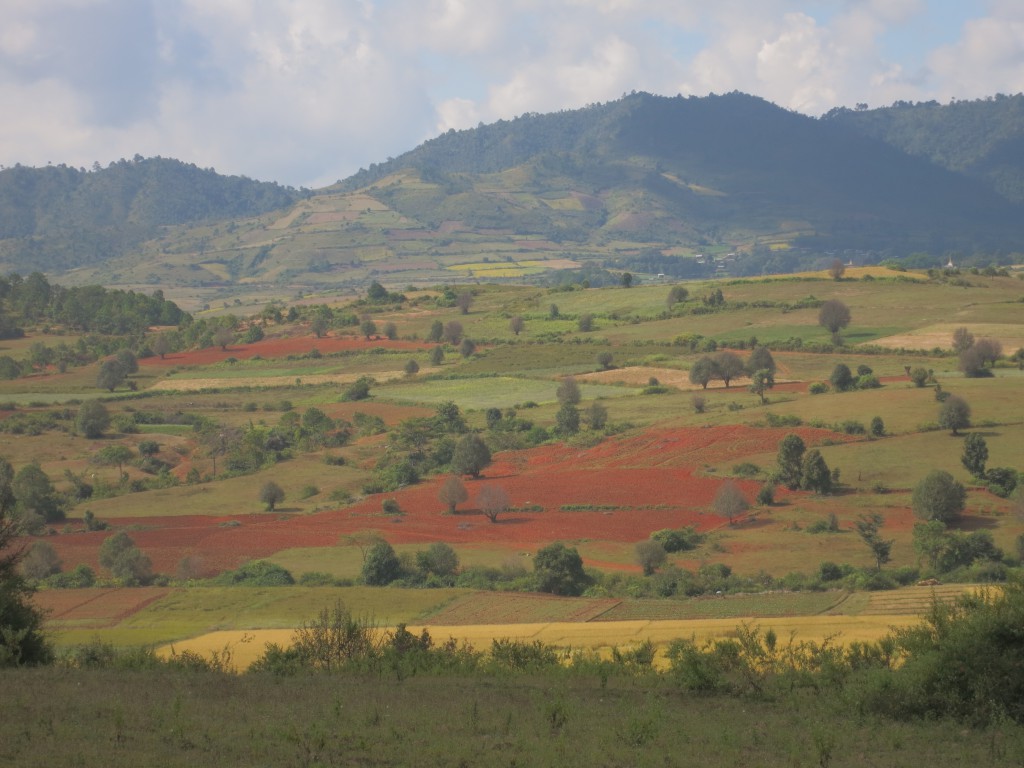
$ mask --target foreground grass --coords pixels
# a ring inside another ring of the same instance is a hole
[[[674,765],[911,766],[1014,765],[1024,753],[1024,728],[1003,724],[989,729],[965,730],[946,720],[898,723],[853,713],[844,696],[799,691],[779,701],[703,696],[681,691],[665,678],[556,674],[503,677],[419,676],[401,680],[391,675],[243,676],[164,670],[129,672],[50,669],[0,671],[0,763],[10,766],[225,766],[402,765],[439,766],[655,766]]]

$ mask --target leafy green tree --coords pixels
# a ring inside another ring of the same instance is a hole
[[[883,419],[879,416],[875,416],[871,419],[869,430],[871,435],[875,437],[881,437],[885,435],[885,425]]]
[[[123,367],[117,360],[110,359],[104,361],[101,365],[97,377],[97,387],[113,392],[115,388],[121,384],[126,377],[126,373]]]
[[[598,354],[597,361],[603,370],[608,370],[612,368],[613,358],[612,352],[605,351]]]
[[[779,481],[785,485],[792,491],[800,487],[803,458],[806,448],[804,441],[797,434],[788,434],[780,443],[777,456],[777,461],[779,469]]]
[[[818,320],[820,325],[828,329],[832,335],[833,343],[842,344],[840,330],[848,326],[851,320],[851,314],[849,308],[842,302],[836,299],[832,299],[824,302],[820,308]]]
[[[582,313],[577,320],[577,327],[580,332],[591,332],[594,328],[594,316],[590,313]]]
[[[458,345],[461,341],[464,333],[462,324],[458,321],[452,320],[445,324],[444,329],[443,338],[453,346]]]
[[[403,370],[404,368],[405,375],[410,377],[414,376],[419,372],[420,368],[419,364],[415,360],[410,358],[405,364]]]
[[[431,351],[429,358],[430,363],[435,366],[441,365],[445,357],[443,348],[440,346],[435,346]]]
[[[881,570],[882,566],[891,559],[891,549],[895,540],[885,540],[881,538],[880,531],[884,519],[880,513],[873,513],[869,515],[861,515],[855,525],[858,535],[870,550],[876,562],[876,570]]]
[[[362,581],[369,586],[384,586],[402,577],[402,569],[401,562],[392,546],[385,541],[380,540],[371,546],[366,555],[362,569]]]
[[[31,666],[49,663],[53,658],[53,653],[43,629],[44,614],[31,601],[32,589],[18,570],[24,550],[16,546],[15,541],[19,532],[17,523],[12,517],[15,500],[13,485],[14,474],[13,469],[6,459],[0,458],[0,668],[24,665]]]
[[[567,402],[562,405],[556,415],[556,429],[562,435],[573,435],[579,432],[581,419],[579,409],[574,405]]]
[[[110,424],[110,416],[106,407],[101,403],[95,400],[85,401],[80,407],[76,416],[75,425],[76,431],[89,439],[95,439],[101,437]]]
[[[368,340],[377,333],[377,327],[375,322],[369,318],[365,318],[360,325],[360,330],[364,337]]]
[[[152,351],[162,359],[164,359],[167,353],[171,351],[171,344],[166,334],[160,333],[154,338],[151,347]]]
[[[226,325],[222,325],[213,331],[212,338],[214,344],[220,347],[222,351],[227,351],[228,345],[234,342],[235,336],[233,328]]]
[[[457,505],[468,500],[469,496],[467,489],[459,477],[452,475],[447,477],[441,486],[438,492],[438,498],[448,509],[449,514],[455,514]]]
[[[801,487],[805,490],[811,490],[819,494],[828,494],[832,488],[832,475],[824,458],[818,449],[814,448],[806,452],[801,463]]]
[[[974,477],[983,478],[985,474],[985,469],[989,454],[986,441],[983,436],[977,433],[971,433],[966,436],[964,443],[961,459],[962,464]]]
[[[832,386],[835,391],[846,391],[852,388],[854,382],[853,375],[849,367],[843,363],[838,363],[834,367],[829,379]]]
[[[719,516],[727,518],[731,526],[736,518],[746,512],[749,508],[749,504],[738,485],[733,480],[726,480],[719,488],[713,500],[714,509]]]
[[[933,470],[915,486],[912,495],[912,507],[916,516],[925,520],[936,520],[946,523],[956,520],[963,511],[966,498],[966,488],[949,473],[943,470]]]
[[[285,499],[285,494],[283,490],[279,485],[272,481],[268,481],[261,487],[259,499],[266,507],[268,512],[273,512],[276,506]]]
[[[581,392],[578,384],[573,376],[566,376],[560,382],[556,390],[556,397],[559,403],[563,405],[567,404],[576,405],[581,401]]]
[[[658,541],[651,539],[638,542],[635,546],[635,561],[642,567],[644,576],[653,575],[667,560],[667,553],[665,547]]]
[[[692,364],[689,373],[689,379],[692,384],[699,385],[705,390],[708,385],[715,377],[715,365],[713,360],[708,356],[703,356]]]
[[[746,370],[751,374],[761,370],[767,370],[774,375],[777,371],[777,367],[773,357],[769,349],[763,345],[758,345],[753,350],[746,364]]]
[[[676,304],[685,302],[688,297],[688,291],[684,286],[678,285],[671,288],[666,299],[667,308],[671,311]]]
[[[446,584],[453,585],[459,568],[459,559],[457,554],[451,546],[443,542],[433,542],[427,550],[416,552],[416,565],[418,570],[426,576],[434,576],[440,579]]]
[[[444,325],[442,321],[438,320],[433,320],[430,330],[426,336],[426,340],[432,342],[440,342],[444,336]]]
[[[940,427],[951,430],[952,436],[957,436],[960,429],[971,427],[970,414],[970,407],[964,399],[955,395],[951,395],[941,404],[938,421]]]
[[[463,338],[459,346],[459,353],[465,358],[472,356],[476,350],[476,344],[472,340],[468,338]]]
[[[972,333],[965,327],[959,327],[954,330],[952,338],[952,346],[954,351],[959,354],[965,351],[974,345],[975,339]]]
[[[555,542],[539,550],[534,559],[534,574],[537,591],[566,596],[577,596],[582,594],[590,584],[591,580],[584,571],[582,560],[577,550],[560,542]]]
[[[65,519],[64,501],[56,491],[50,479],[37,462],[32,462],[17,472],[13,479],[12,487],[17,503],[18,514],[24,519],[30,519],[35,516],[46,523],[58,522]]]
[[[60,558],[55,550],[49,543],[42,541],[36,541],[26,553],[20,564],[21,572],[26,578],[37,581],[44,579],[54,574],[60,573],[62,564]]]
[[[112,444],[103,447],[99,451],[95,453],[92,459],[96,464],[103,466],[117,466],[118,470],[118,483],[124,477],[123,465],[131,461],[134,457],[133,452],[126,446],[119,444]]]
[[[712,358],[713,360],[716,377],[722,379],[727,389],[732,379],[743,375],[745,369],[743,361],[736,353],[729,351],[723,351],[718,353]]]
[[[468,428],[464,418],[457,404],[453,401],[446,401],[439,404],[435,411],[434,422],[437,429],[443,433],[452,434],[461,434],[466,432]]]
[[[388,297],[388,292],[382,284],[375,280],[373,280],[367,290],[367,298],[372,302],[377,303],[386,301]]]
[[[101,544],[99,552],[99,561],[101,565],[111,571],[112,575],[126,586],[144,585],[150,582],[153,576],[151,559],[139,550],[128,534],[122,531],[110,536]]]
[[[459,475],[469,475],[475,478],[479,477],[481,473],[491,462],[491,453],[483,439],[474,432],[466,435],[457,443],[453,453],[451,464],[453,472]]]
[[[585,412],[585,417],[587,424],[591,430],[598,431],[604,429],[608,421],[608,410],[601,402],[594,400]]]
[[[774,378],[774,374],[768,369],[761,369],[755,371],[752,375],[750,389],[751,392],[760,396],[761,403],[764,404],[766,400],[765,395],[766,390],[773,388],[775,383]]]
[[[931,375],[928,370],[922,367],[915,367],[910,371],[909,375],[912,382],[914,383],[915,387],[922,388],[926,385]]]
[[[326,334],[330,327],[330,320],[324,313],[316,313],[312,318],[310,324],[310,329],[316,338],[320,339]]]
[[[383,327],[382,331],[385,337],[390,340],[394,340],[397,339],[397,325],[393,322],[386,322]]]
[[[124,370],[126,375],[129,375],[138,372],[139,368],[137,357],[130,349],[122,349],[117,352],[115,358],[121,365]]]

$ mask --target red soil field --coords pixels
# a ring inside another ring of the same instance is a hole
[[[572,541],[583,539],[630,543],[647,538],[652,531],[692,525],[702,532],[729,524],[712,510],[713,499],[724,479],[697,475],[694,467],[704,463],[720,462],[774,449],[784,435],[797,431],[809,445],[844,437],[820,429],[760,429],[744,426],[704,428],[652,429],[635,436],[611,438],[589,449],[579,449],[560,444],[500,454],[480,479],[464,481],[471,497],[451,516],[438,499],[440,476],[394,493],[370,497],[349,507],[299,517],[276,513],[221,518],[198,516],[108,520],[117,529],[127,529],[137,546],[151,557],[156,571],[173,574],[182,557],[192,557],[203,575],[218,572],[287,548],[333,546],[357,531],[378,530],[390,543],[495,543],[527,551],[557,540]],[[108,531],[47,537],[69,569],[82,562],[97,568],[97,552]],[[474,506],[478,492],[489,484],[498,484],[508,492],[513,507],[492,523]],[[381,511],[382,498],[395,498],[405,514],[385,516]],[[761,483],[741,480],[737,484],[751,500]],[[783,500],[793,495],[781,488],[777,497]],[[562,510],[564,506],[591,507],[580,511]]]
[[[318,339],[311,336],[268,338],[252,344],[230,344],[225,351],[218,346],[199,350],[169,353],[162,359],[158,356],[146,358],[139,361],[140,366],[164,367],[208,365],[224,361],[228,358],[247,359],[258,356],[269,359],[305,354],[315,349],[324,354],[345,351],[354,351],[381,348],[400,350],[417,350],[433,346],[425,343],[381,338],[368,340],[363,337],[349,336],[326,336]]]

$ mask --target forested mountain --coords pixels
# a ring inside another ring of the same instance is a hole
[[[982,263],[1018,259],[1024,236],[1022,96],[938,105],[898,105],[882,110],[836,110],[818,119],[785,110],[759,98],[738,93],[686,98],[634,93],[610,103],[544,115],[532,114],[443,135],[314,194],[223,176],[175,161],[137,158],[88,172],[62,167],[0,170],[0,269],[45,270],[68,282],[140,287],[185,286],[220,295],[264,285],[364,289],[371,280],[432,284],[453,279],[563,280],[575,270],[593,283],[613,278],[616,269],[689,278],[713,273],[762,274],[819,266],[837,256],[864,262],[917,254],[917,265],[944,263],[948,254]]]
[[[834,109],[825,116],[826,121],[846,127],[860,134],[880,139],[909,154],[925,158],[943,167],[982,179],[1000,194],[1019,203],[1024,201],[1024,95],[999,95],[984,100],[956,101],[944,106],[934,102],[918,103],[898,102],[889,107],[870,110]]]
[[[163,226],[256,215],[294,203],[301,193],[274,183],[257,182],[243,177],[228,177],[173,159],[137,157],[87,171],[62,165],[39,168],[17,166],[0,170],[0,263],[9,269],[58,271],[99,261],[131,251],[139,243],[154,237]]]

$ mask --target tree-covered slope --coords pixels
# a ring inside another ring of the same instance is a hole
[[[272,183],[257,182],[243,177],[228,177],[172,159],[135,157],[89,171],[61,165],[36,168],[17,166],[0,170],[0,263],[8,269],[33,270],[61,270],[96,262],[124,253],[157,234],[160,227],[210,220],[251,216],[292,204],[301,196],[297,191]]]
[[[936,164],[983,180],[1001,195],[1018,203],[1024,202],[1024,94],[1009,96],[1001,94],[984,100],[958,101],[943,106],[935,102],[920,103],[898,102],[889,107],[870,110],[835,109],[824,117],[827,122],[843,126],[864,135],[880,139],[907,153],[928,159]]]

